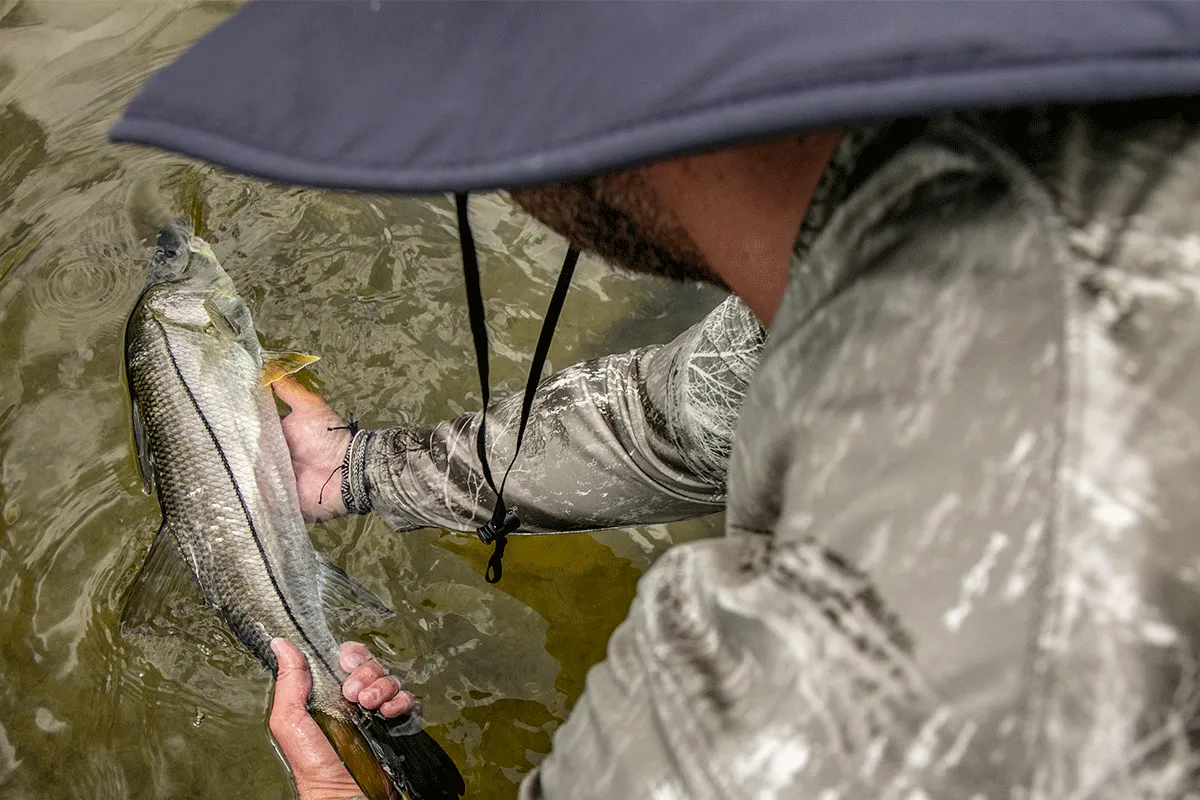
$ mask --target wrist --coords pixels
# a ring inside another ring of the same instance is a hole
[[[361,790],[355,782],[335,781],[328,783],[307,781],[303,782],[297,781],[297,793],[299,800],[366,800]]]
[[[367,453],[375,434],[369,430],[359,430],[351,438],[343,458],[342,469],[341,498],[348,514],[368,514],[372,509],[371,487],[366,473]]]

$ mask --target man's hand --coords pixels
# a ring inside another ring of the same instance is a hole
[[[343,800],[363,794],[307,710],[307,702],[313,681],[307,662],[301,651],[285,639],[277,638],[270,643],[278,663],[277,679],[269,723],[270,729],[293,773],[300,800]],[[401,690],[400,682],[389,674],[360,642],[347,642],[340,647],[341,668],[350,673],[343,685],[343,697],[369,710],[378,710],[384,717],[393,718],[408,712],[416,704],[412,695]]]
[[[347,511],[341,496],[342,473],[341,468],[351,437],[345,421],[328,405],[320,395],[305,388],[289,374],[272,384],[277,397],[291,408],[291,413],[282,420],[283,431],[290,453],[296,479],[302,513],[307,521],[322,521],[346,515]]]

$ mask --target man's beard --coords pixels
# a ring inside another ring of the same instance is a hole
[[[514,201],[531,215],[561,235],[581,251],[594,253],[615,266],[632,272],[659,276],[681,281],[708,283],[728,290],[727,285],[707,264],[691,237],[662,205],[642,173],[635,169],[582,180],[551,184],[511,191]]]

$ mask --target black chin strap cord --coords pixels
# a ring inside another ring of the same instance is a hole
[[[483,406],[476,437],[476,448],[486,482],[496,495],[496,503],[490,521],[477,529],[477,535],[484,544],[494,543],[494,550],[488,562],[485,578],[488,583],[496,583],[502,578],[502,561],[508,535],[520,527],[517,511],[506,506],[503,495],[506,482],[520,451],[538,384],[580,252],[574,247],[569,247],[544,319],[525,388],[518,431],[512,455],[498,488],[491,472],[486,450],[486,426],[490,394],[489,355],[488,338],[476,251],[468,215],[468,195],[459,192],[455,197],[469,313],[481,388]]]

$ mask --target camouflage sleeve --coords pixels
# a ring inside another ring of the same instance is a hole
[[[762,326],[741,302],[730,298],[668,345],[648,347],[571,366],[544,380],[538,389],[521,452],[505,487],[506,504],[519,510],[523,533],[574,531],[666,522],[720,511],[724,505],[726,468],[734,429],[749,379],[757,365],[764,338]],[[474,440],[480,415],[476,412],[429,426],[361,431],[354,442],[348,483],[360,508],[368,495],[371,508],[398,530],[436,527],[471,531],[489,518],[496,497],[483,478]],[[516,394],[492,405],[488,419],[489,458],[496,480],[512,456],[522,397]]]

